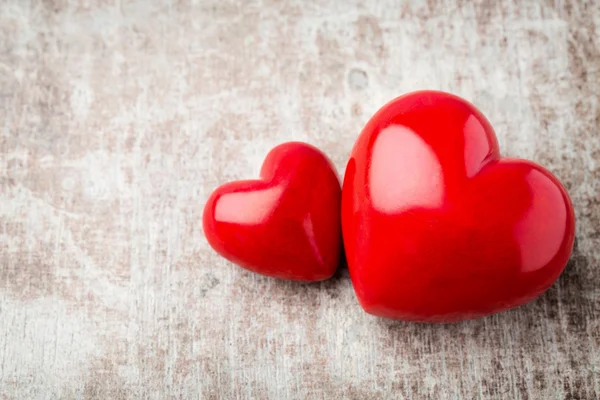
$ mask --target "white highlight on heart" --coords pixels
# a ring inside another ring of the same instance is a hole
[[[313,223],[312,219],[310,214],[307,214],[303,221],[303,227],[305,231],[309,244],[318,260],[323,266],[325,263],[322,257],[321,252],[316,241]]]
[[[520,247],[522,268],[523,272],[533,272],[547,265],[558,252],[562,244],[566,227],[567,211],[562,195],[558,187],[548,178],[540,172],[534,170],[527,174],[526,181],[534,195],[529,209],[515,227],[514,233]]]
[[[374,207],[381,212],[388,213],[396,213],[412,207],[424,207],[431,208],[440,206],[443,200],[444,184],[441,166],[435,154],[429,145],[418,135],[410,129],[403,126],[394,125],[383,130],[376,139],[372,153],[372,159],[369,173],[370,195]]]
[[[216,221],[223,222],[250,225],[260,224],[267,219],[279,201],[284,189],[280,186],[276,186],[262,190],[250,192],[243,192],[229,193],[222,196],[217,202],[215,212],[215,217]]]
[[[466,121],[463,129],[464,131],[464,156],[466,175],[470,178],[477,174],[481,168],[482,163],[492,150],[485,132],[485,129],[479,120],[472,114]]]

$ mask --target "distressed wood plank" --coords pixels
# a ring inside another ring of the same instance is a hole
[[[597,399],[600,395],[600,5],[595,1],[457,1],[342,1],[210,0],[206,1],[112,0],[0,0],[0,399],[330,398],[517,399]],[[199,222],[204,201],[220,182],[254,176],[269,148],[290,139],[308,141],[326,150],[342,174],[352,145],[365,122],[382,104],[403,92],[425,88],[447,90],[467,98],[479,106],[494,125],[504,154],[542,162],[564,182],[574,201],[577,218],[577,243],[571,262],[560,280],[541,298],[521,308],[488,318],[447,326],[390,322],[365,315],[357,304],[346,269],[325,283],[306,285],[281,282],[244,272],[214,255],[204,239]]]

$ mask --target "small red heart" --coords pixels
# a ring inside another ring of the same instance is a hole
[[[472,105],[460,98],[442,92],[424,91],[402,96],[385,105],[368,123],[357,140],[348,163],[342,190],[342,225],[344,242],[351,278],[360,303],[368,313],[389,318],[418,321],[447,322],[476,318],[519,306],[537,297],[555,281],[564,269],[573,246],[575,222],[572,205],[567,193],[560,183],[549,171],[529,161],[501,158],[494,131],[484,116]]]
[[[341,190],[339,180],[333,165],[323,153],[314,147],[304,143],[290,142],[277,146],[269,152],[262,166],[260,174],[261,180],[241,181],[226,184],[213,191],[205,207],[203,217],[203,229],[210,245],[225,258],[249,270],[265,275],[285,279],[301,281],[316,281],[330,278],[336,271],[339,261],[342,243],[340,217]]]

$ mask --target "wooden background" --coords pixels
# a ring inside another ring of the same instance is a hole
[[[592,0],[417,1],[137,0],[0,0],[0,399],[381,399],[599,399],[600,387],[600,2]],[[578,238],[572,259],[561,279],[537,301],[498,316],[452,325],[428,325],[392,322],[365,315],[357,304],[346,269],[324,284],[298,284],[273,280],[246,272],[217,257],[204,239],[200,222],[202,207],[212,189],[229,180],[255,177],[269,148],[283,141],[304,139],[329,153],[342,175],[354,139],[368,118],[385,102],[404,92],[426,88],[448,90],[473,101],[492,120],[505,155],[529,158],[545,165],[567,185],[576,209]]]

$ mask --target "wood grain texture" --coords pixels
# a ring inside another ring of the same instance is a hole
[[[600,393],[600,3],[593,0],[418,1],[136,0],[0,0],[0,399],[398,399],[598,399]],[[384,103],[403,92],[425,88],[449,90],[474,102],[494,124],[504,155],[530,158],[545,165],[564,182],[574,201],[577,219],[577,243],[570,264],[558,282],[538,300],[515,310],[484,319],[451,325],[428,325],[392,322],[365,315],[358,306],[346,269],[328,282],[307,285],[278,281],[248,273],[219,258],[205,242],[200,223],[202,207],[211,190],[225,181],[255,176],[269,148],[286,140],[305,140],[327,151],[342,175],[352,144],[368,118]]]

